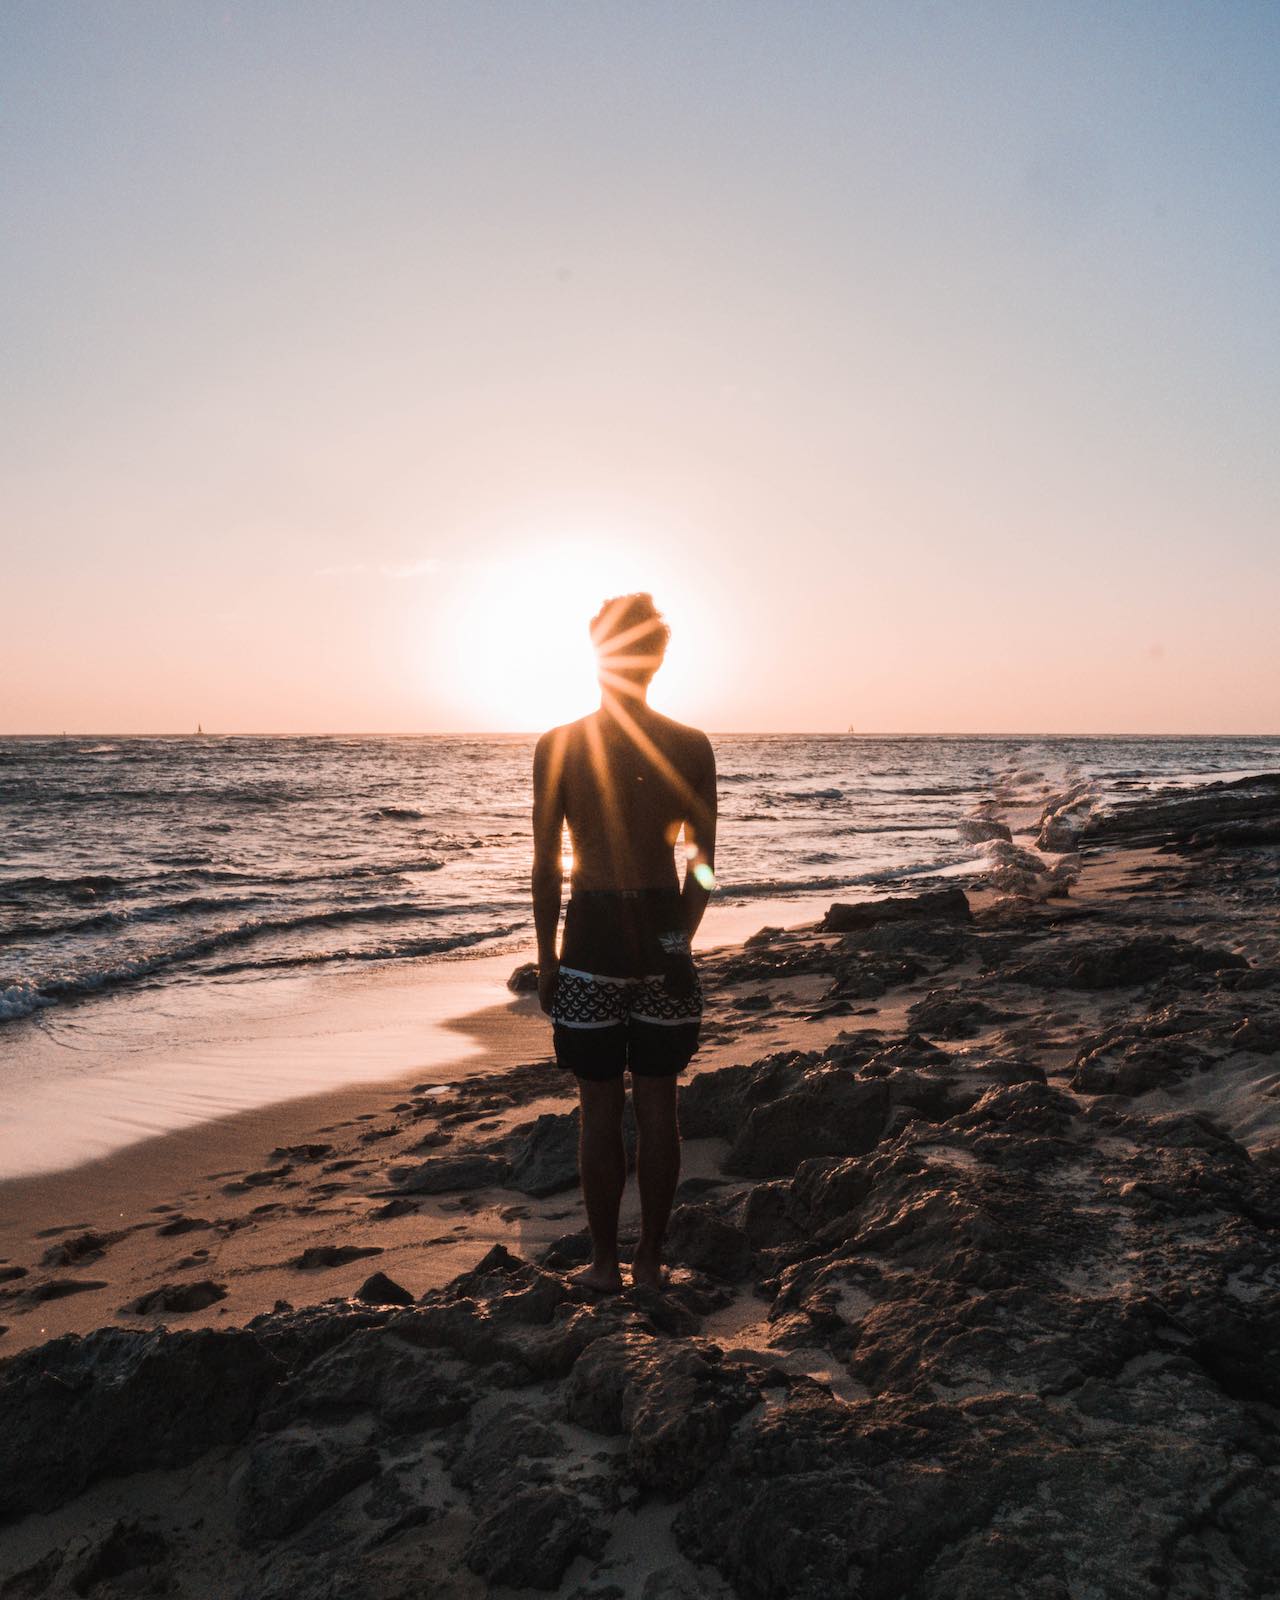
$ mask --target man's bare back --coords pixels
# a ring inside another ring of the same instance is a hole
[[[706,734],[661,715],[639,702],[617,711],[604,708],[548,734],[550,768],[560,765],[559,794],[573,849],[572,889],[579,891],[679,887],[674,850],[683,827],[688,845],[708,844],[715,799],[714,757]]]

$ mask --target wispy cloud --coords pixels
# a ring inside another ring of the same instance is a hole
[[[426,576],[440,569],[444,563],[440,557],[425,557],[402,563],[384,563],[376,564],[360,561],[329,564],[314,570],[316,577],[340,577],[367,575],[402,580],[411,580]]]

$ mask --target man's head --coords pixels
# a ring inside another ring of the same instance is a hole
[[[590,625],[590,634],[597,653],[598,673],[603,686],[620,692],[643,693],[663,659],[670,636],[670,629],[649,593],[635,593],[606,600]]]

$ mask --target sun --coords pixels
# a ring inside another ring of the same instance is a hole
[[[437,693],[446,688],[460,722],[477,730],[536,732],[590,712],[600,700],[587,624],[606,597],[639,589],[649,590],[679,636],[682,596],[666,564],[591,540],[540,545],[536,555],[522,551],[504,557],[457,563],[452,581],[437,594],[429,670]],[[677,655],[673,649],[659,676],[654,702],[663,702],[663,690],[676,689],[683,672],[669,673]]]

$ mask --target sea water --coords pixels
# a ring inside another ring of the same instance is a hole
[[[92,1007],[102,997],[392,961],[436,962],[525,947],[532,933],[529,893],[532,738],[523,736],[207,737],[196,738],[12,738],[0,740],[0,1018],[8,1029],[38,1026],[49,1007]],[[990,805],[1032,813],[1054,791],[1087,782],[1100,805],[1165,784],[1220,778],[1280,767],[1280,738],[715,736],[720,802],[717,899],[723,904],[858,895],[978,868],[983,850],[962,838],[961,820]]]

